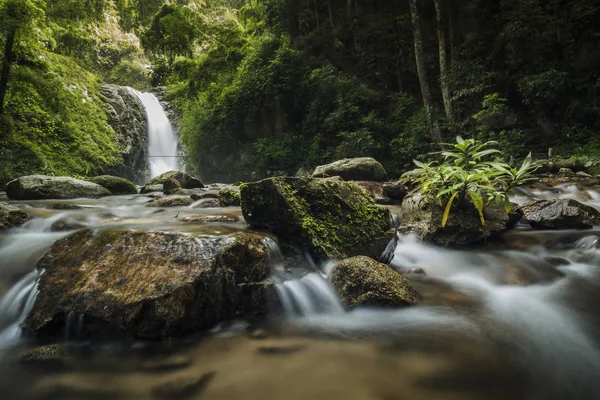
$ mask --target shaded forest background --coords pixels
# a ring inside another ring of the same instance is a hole
[[[541,152],[552,146],[555,154],[599,159],[600,145],[600,1],[577,0],[179,0],[0,0],[0,44],[3,65],[0,86],[0,181],[31,172],[93,176],[122,161],[102,104],[99,84],[108,83],[131,86],[141,90],[165,86],[180,115],[180,136],[190,169],[206,180],[235,181],[281,173],[291,174],[343,157],[374,156],[395,176],[409,169],[413,158],[422,158],[440,141],[451,141],[454,135],[499,141],[508,154],[519,157],[532,150]]]

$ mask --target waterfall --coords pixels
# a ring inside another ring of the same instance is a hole
[[[132,90],[144,105],[147,114],[148,124],[148,163],[150,167],[151,178],[155,177],[166,172],[180,169],[178,150],[178,141],[171,124],[166,114],[164,109],[155,95],[151,93],[142,93],[132,89]]]

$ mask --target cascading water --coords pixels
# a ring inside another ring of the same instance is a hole
[[[166,172],[180,169],[178,147],[178,141],[168,117],[158,99],[153,93],[142,93],[135,90],[131,89],[142,102],[146,110],[148,121],[148,154],[151,177],[152,178]]]

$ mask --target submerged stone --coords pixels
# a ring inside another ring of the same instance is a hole
[[[537,201],[528,205],[521,207],[524,217],[534,229],[588,229],[596,225],[600,224],[600,211],[593,207],[581,203],[572,199],[558,199],[554,200],[545,200]]]
[[[109,190],[98,184],[69,177],[61,177],[38,175],[31,175],[18,178],[10,182],[6,186],[6,191],[9,198],[15,200],[61,199],[88,198],[97,198],[112,195]]]
[[[360,158],[353,158],[343,159],[326,165],[318,166],[312,174],[313,177],[317,177],[340,176],[343,180],[362,181],[371,181],[382,182],[387,181],[388,177],[387,173],[381,164],[373,158],[367,157],[362,157]]]
[[[331,274],[331,283],[338,294],[342,303],[349,309],[361,306],[392,307],[404,306],[417,304],[420,298],[419,294],[413,288],[406,278],[387,265],[378,262],[368,257],[358,256],[339,262],[334,268]]]
[[[261,313],[267,308],[264,304],[248,303],[248,285],[261,283],[269,274],[268,251],[264,235],[245,232],[216,235],[124,230],[95,232],[91,230],[83,230],[56,242],[38,264],[38,268],[46,269],[39,282],[39,294],[25,324],[26,330],[37,336],[55,336],[64,333],[67,316],[71,313],[82,316],[84,337],[97,336],[105,332],[120,333],[136,337],[155,338],[182,334],[206,328],[240,314]]]
[[[136,186],[130,181],[124,178],[114,176],[105,175],[89,178],[89,181],[98,184],[102,186],[110,191],[112,195],[122,195],[137,194],[138,190]]]
[[[4,202],[0,202],[0,230],[5,229],[16,227],[21,225],[29,220],[29,215],[25,212],[16,207]]]
[[[393,234],[390,230],[390,213],[388,209],[376,205],[370,197],[356,184],[333,179],[322,179],[283,177],[278,177],[241,185],[241,206],[245,220],[252,226],[258,228],[266,228],[282,237],[300,241],[312,254],[321,259],[331,258],[341,259],[357,255],[369,255],[378,258],[387,245]]]
[[[167,207],[186,206],[190,206],[193,202],[189,196],[174,195],[160,198],[150,202],[145,206],[150,207]]]

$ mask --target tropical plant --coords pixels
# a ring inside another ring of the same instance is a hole
[[[405,174],[410,177],[419,185],[418,189],[426,201],[434,201],[445,207],[442,219],[442,227],[446,226],[453,204],[457,204],[461,207],[470,201],[477,211],[482,224],[485,225],[484,208],[491,203],[503,204],[508,213],[511,208],[508,193],[515,187],[532,179],[531,174],[537,167],[532,161],[531,153],[527,156],[519,168],[491,158],[494,156],[498,158],[502,156],[502,151],[490,147],[497,142],[482,143],[474,139],[467,139],[457,136],[455,144],[443,144],[446,149],[440,152],[432,153],[442,157],[442,162],[433,161],[426,164],[415,160],[416,169]]]

